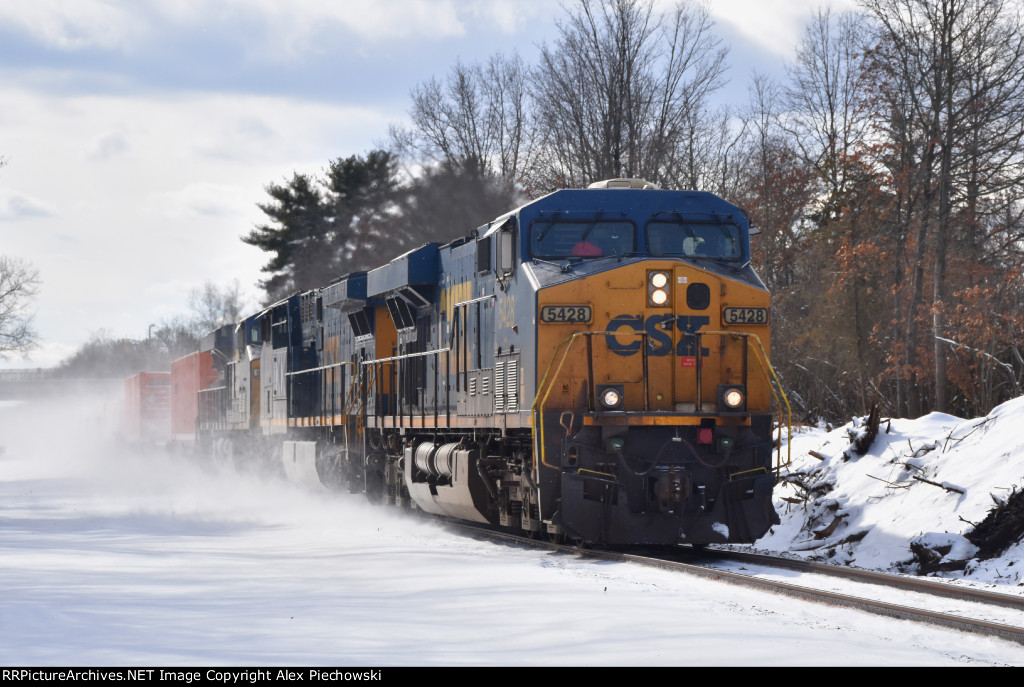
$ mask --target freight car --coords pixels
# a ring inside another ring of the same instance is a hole
[[[170,373],[164,372],[141,372],[123,381],[120,436],[126,441],[131,443],[166,444],[171,437]]]
[[[321,288],[295,294],[238,323],[212,332],[186,364],[176,364],[172,382],[192,395],[183,422],[200,448],[238,460],[259,455],[295,478],[367,495],[373,501],[555,538],[605,545],[752,542],[779,520],[773,508],[773,420],[782,407],[768,359],[770,295],[750,265],[749,224],[745,212],[710,193],[660,190],[641,180],[600,181],[586,189],[558,191],[502,215],[461,240],[421,246],[373,270],[343,275]]]

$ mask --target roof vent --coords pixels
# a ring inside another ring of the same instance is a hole
[[[636,178],[614,178],[595,182],[589,185],[588,189],[613,189],[617,188],[630,189],[650,189],[657,190],[658,186],[645,180]]]

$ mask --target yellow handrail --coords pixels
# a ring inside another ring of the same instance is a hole
[[[535,423],[535,453],[546,467],[556,469],[560,468],[547,462],[544,449],[544,433],[543,408],[572,346],[576,339],[582,336],[607,335],[629,335],[645,337],[647,333],[634,331],[630,332],[608,331],[588,331],[576,332],[560,342],[556,347],[544,375],[538,387],[538,391],[531,408],[531,415],[537,416],[537,423]],[[541,392],[547,380],[559,350],[566,344],[567,345],[553,377],[542,399]],[[534,479],[539,480],[539,471],[538,464],[534,460]]]

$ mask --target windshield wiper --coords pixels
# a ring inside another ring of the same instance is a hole
[[[604,213],[600,211],[590,222],[580,239],[580,241],[586,241],[587,238],[596,226],[599,221]]]
[[[695,255],[691,256],[683,256],[688,259],[696,261],[705,261],[710,262],[715,265],[720,265],[729,269],[735,272],[740,272],[750,261],[739,267],[733,264],[732,261],[725,257],[707,256],[700,256]]]
[[[571,262],[567,262],[563,264],[556,263],[554,262],[533,257],[532,260],[535,264],[544,264],[552,266],[558,268],[562,273],[566,273],[571,272]]]

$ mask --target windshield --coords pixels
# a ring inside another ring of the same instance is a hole
[[[621,221],[536,221],[531,226],[531,256],[541,258],[590,257],[625,256],[632,254],[635,249],[635,227],[631,222]]]
[[[658,256],[704,257],[716,259],[742,260],[742,245],[739,226],[732,224],[684,222],[652,222],[647,225],[647,239],[649,255]]]

